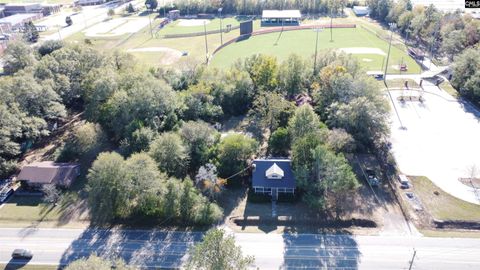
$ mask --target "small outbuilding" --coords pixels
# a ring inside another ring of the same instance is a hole
[[[271,195],[274,200],[278,199],[278,194],[283,193],[294,194],[296,186],[295,180],[291,165],[291,159],[255,159],[253,162],[252,185],[253,191],[256,193]]]
[[[288,26],[296,26],[300,24],[301,16],[300,10],[263,10],[262,14],[262,18],[261,25],[264,26],[277,26],[281,25]]]
[[[3,25],[2,28],[7,28],[11,30],[11,31],[15,31],[18,30],[23,27],[25,23],[32,22],[36,20],[40,19],[43,17],[42,13],[27,13],[23,14],[16,14],[11,16],[5,17],[0,19],[0,25]]]
[[[354,12],[356,16],[365,16],[369,15],[370,11],[369,7],[365,6],[353,6],[353,12]]]
[[[73,163],[56,163],[52,161],[46,161],[42,162],[35,162],[31,164],[24,166],[21,171],[17,178],[22,184],[24,186],[31,189],[40,189],[44,185],[49,184],[53,184],[59,187],[66,188],[70,187],[73,184],[80,173],[80,165]]]

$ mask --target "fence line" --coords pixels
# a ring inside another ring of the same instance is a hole
[[[179,38],[192,37],[201,36],[205,35],[205,31],[201,31],[201,32],[188,33],[182,34],[168,34],[160,36],[160,37],[169,39],[172,38]],[[235,30],[240,28],[239,24],[238,26],[232,26],[229,31],[227,28],[222,29],[222,32],[226,33],[232,30]],[[218,30],[214,30],[206,31],[206,33],[207,35],[220,33],[221,32],[218,28]]]

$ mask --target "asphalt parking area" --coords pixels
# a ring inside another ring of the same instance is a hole
[[[474,165],[480,169],[480,160],[478,154],[480,150],[480,112],[470,105],[454,99],[444,92],[435,87],[424,87],[427,91],[423,96],[425,102],[413,101],[400,101],[399,96],[404,95],[418,95],[418,92],[396,90],[390,91],[394,103],[399,117],[395,113],[392,109],[391,126],[391,139],[394,156],[402,173],[409,175],[427,176],[438,186],[445,191],[456,197],[469,202],[480,204],[480,200],[475,194],[472,188],[460,182],[459,178],[470,176],[468,170]]]

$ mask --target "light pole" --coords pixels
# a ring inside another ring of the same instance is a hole
[[[223,45],[223,37],[222,22],[222,13],[221,15],[223,8],[219,8],[218,10],[220,18],[220,31],[221,45]]]
[[[206,27],[206,23],[204,20],[204,30],[205,42],[206,58],[206,64],[208,64],[208,50],[207,35]]]
[[[391,32],[389,46],[386,62],[384,72],[384,84],[387,85],[386,82],[386,78],[388,66],[389,59],[391,47],[392,40],[393,36],[393,32],[396,26],[396,23],[389,23],[390,28]]]
[[[333,42],[333,31],[332,33],[333,29],[332,31],[333,18],[333,14],[331,12],[330,16],[331,14],[330,18],[331,16],[330,27],[330,33],[331,39],[330,37],[330,42]]]
[[[318,25],[317,27],[313,29],[316,33],[316,38],[315,49],[314,62],[313,75],[315,76],[317,74],[316,69],[317,65],[317,61],[318,45],[318,41],[319,33],[321,30],[321,29]]]
[[[151,12],[149,12],[148,15],[149,19],[149,23],[151,36],[153,38],[152,24],[151,19],[151,15],[150,17],[151,13],[150,15]],[[151,3],[147,3],[145,4],[148,11],[149,10],[150,10],[151,5],[149,4]]]

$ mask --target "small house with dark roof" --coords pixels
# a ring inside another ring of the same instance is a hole
[[[42,162],[35,162],[30,164],[23,167],[20,173],[16,178],[25,186],[32,189],[38,189],[47,184],[53,184],[59,187],[66,188],[70,187],[79,175],[80,173],[80,165],[73,163],[56,163],[52,161],[46,161]]]
[[[255,159],[253,162],[252,187],[255,193],[271,195],[273,199],[277,199],[279,193],[285,193],[294,194],[296,186],[295,180],[291,165],[291,159]]]

